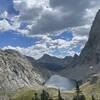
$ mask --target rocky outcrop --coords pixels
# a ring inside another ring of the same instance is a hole
[[[27,58],[16,51],[10,50],[0,50],[0,93],[1,91],[12,90],[12,91],[18,89],[18,88],[27,87],[32,87],[40,85],[37,83],[40,82],[42,83],[45,80],[42,77],[37,71],[33,70],[33,66],[32,65],[27,59]]]

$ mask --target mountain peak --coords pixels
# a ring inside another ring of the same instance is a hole
[[[99,9],[96,15],[100,15],[100,9]]]
[[[39,62],[44,61],[42,62],[47,61],[53,57],[49,56],[51,55],[45,54],[40,58],[38,60]]]
[[[45,54],[41,57],[43,58],[50,57],[50,55],[46,54]]]
[[[37,60],[40,62],[42,61],[43,62],[47,61],[45,62],[49,61],[56,60],[61,60],[61,58],[58,58],[54,56],[52,56],[48,54],[44,54],[40,59]]]

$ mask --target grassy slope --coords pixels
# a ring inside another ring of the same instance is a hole
[[[28,88],[26,89],[18,90],[16,93],[11,96],[11,100],[32,100],[32,98],[35,92],[35,90],[29,89]]]
[[[91,94],[92,96],[93,92],[98,100],[100,97],[100,86],[99,82],[95,83],[96,84],[91,84],[88,82],[82,86],[81,89],[86,97],[86,100],[91,100]],[[33,97],[35,92],[39,93],[39,96],[42,90],[34,91],[36,90],[28,89],[21,89],[23,90],[17,91],[17,93],[12,96],[12,100],[32,100],[32,96]],[[57,98],[58,93],[57,89],[52,88],[49,88],[45,90],[49,92],[51,98]],[[63,92],[62,95],[64,98],[68,98],[68,100],[72,100],[72,97],[75,95],[73,91],[71,92]]]
[[[91,82],[91,81],[90,81],[86,83],[82,86],[81,87],[81,88],[85,95],[87,99],[87,100],[91,100],[91,95],[93,94],[94,95],[96,99],[100,99],[100,74],[97,74],[96,77],[97,77],[97,81],[92,80],[92,83]],[[91,77],[91,79],[92,79],[92,78]]]
[[[39,94],[39,98],[42,91],[42,88],[41,90],[37,90],[37,92],[36,90],[28,89],[23,89],[18,91],[17,90],[16,94],[14,94],[11,98],[11,100],[32,100],[32,96],[33,97],[35,92],[36,92]],[[45,90],[49,93],[50,98],[54,98],[52,99],[57,100],[58,92],[58,90],[54,88],[46,88],[45,86]],[[64,92],[63,91],[62,95],[64,98],[72,98],[73,96],[73,92],[66,92],[68,93]],[[66,100],[67,99],[65,99],[65,100]],[[68,99],[68,100],[69,100],[70,99]]]

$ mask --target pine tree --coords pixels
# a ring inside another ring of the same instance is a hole
[[[35,93],[35,100],[39,100],[38,95],[39,94]]]
[[[49,96],[48,91],[47,93],[44,89],[41,94],[41,100],[49,100]]]
[[[79,83],[80,82],[76,81],[76,90],[77,100],[79,100],[79,96],[81,91],[80,92]]]
[[[81,90],[80,89],[79,85],[79,81],[76,81],[76,96],[73,97],[73,100],[86,100],[86,99]]]
[[[85,96],[82,94],[79,96],[79,100],[86,100]]]
[[[92,96],[92,100],[96,100],[93,94]]]
[[[64,100],[61,95],[61,93],[59,89],[58,91],[58,100]]]

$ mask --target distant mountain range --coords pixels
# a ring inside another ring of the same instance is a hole
[[[52,56],[51,56],[47,54],[44,55],[39,59],[37,61],[41,66],[53,71],[58,71],[65,68],[67,65],[71,64],[72,60],[73,62],[73,57],[69,56],[64,58],[63,59]]]

